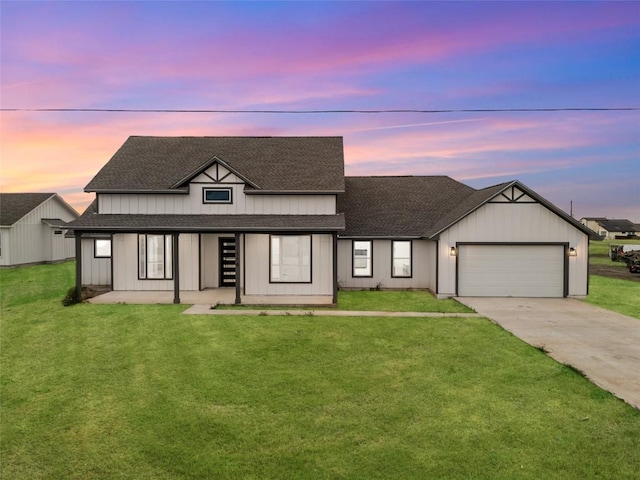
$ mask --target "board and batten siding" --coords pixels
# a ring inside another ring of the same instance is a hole
[[[1,266],[60,261],[75,257],[75,244],[72,238],[68,239],[64,237],[66,230],[52,227],[43,223],[41,219],[60,219],[67,222],[77,219],[54,195],[28,213],[9,228],[3,229]],[[61,231],[64,233],[56,235],[54,231]]]
[[[151,291],[174,290],[174,280],[138,280],[138,234],[114,234],[112,242],[113,270],[113,290],[147,290]],[[180,279],[180,290],[189,291],[199,289],[198,247],[199,243],[197,234],[183,234],[179,234],[179,257]]]
[[[539,203],[488,203],[483,206],[440,234],[438,251],[439,263],[438,296],[454,296],[456,281],[456,257],[450,255],[450,249],[458,242],[475,242],[566,243],[577,250],[577,256],[569,258],[569,282],[568,295],[573,296],[587,295],[588,241],[587,235]]]
[[[189,192],[184,194],[98,194],[98,209],[101,214],[262,214],[310,214],[314,215],[325,214],[336,214],[336,195],[248,195],[244,193],[245,183],[239,178],[219,165],[216,171],[215,166],[196,177],[189,183]],[[203,188],[232,188],[232,203],[228,204],[203,203]],[[218,183],[213,182],[212,178],[225,178]]]
[[[373,277],[353,277],[353,252],[351,239],[343,239],[338,241],[338,282],[341,288],[360,289],[380,288],[385,289],[429,289],[435,291],[435,242],[427,240],[412,240],[412,278],[392,278],[392,240],[386,239],[374,239],[372,245],[373,257],[372,261],[373,269]]]
[[[265,234],[246,234],[244,244],[244,295],[333,295],[333,261],[332,234],[312,234],[312,278],[312,283],[270,283],[270,256],[269,252],[270,246],[270,236]]]
[[[95,258],[94,253],[94,245],[95,239],[91,238],[82,238],[81,242],[82,268],[82,285],[111,286],[111,258]]]

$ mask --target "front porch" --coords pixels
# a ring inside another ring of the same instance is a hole
[[[109,291],[109,292],[96,296],[88,300],[90,303],[101,304],[174,304],[174,291]],[[241,305],[265,306],[269,305],[278,306],[333,306],[333,299],[331,295],[241,295]],[[186,305],[201,305],[234,304],[236,292],[234,288],[212,288],[199,291],[180,291],[180,303]]]

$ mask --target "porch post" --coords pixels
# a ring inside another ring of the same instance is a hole
[[[82,299],[81,298],[82,286],[82,272],[81,235],[79,232],[74,232],[75,240],[76,273],[75,293],[78,300]]]
[[[179,269],[179,233],[175,232],[172,235],[172,258],[173,264],[174,286],[174,297],[173,304],[180,304],[180,292]]]
[[[235,304],[237,305],[241,304],[241,281],[240,274],[241,270],[240,265],[241,253],[240,234],[236,232],[235,235]]]
[[[337,240],[337,234],[335,231],[332,235],[333,245],[333,298],[332,303],[337,305],[338,297],[338,276],[337,272],[338,266],[337,253],[338,255]]]

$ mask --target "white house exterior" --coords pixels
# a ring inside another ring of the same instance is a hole
[[[180,302],[180,291],[234,287],[237,304],[257,296],[303,295],[336,302],[338,288],[428,289],[440,296],[586,296],[589,230],[516,180],[478,191],[448,177],[345,177],[342,141],[340,137],[130,137],[84,190],[97,194],[95,202],[72,226],[76,239],[78,290],[84,285],[106,285],[114,290],[173,290],[175,303]]]
[[[612,239],[628,237],[631,238],[635,238],[639,231],[637,225],[627,219],[609,219],[602,217],[585,217],[580,220],[582,224],[586,226],[598,234],[603,239],[611,240]]]
[[[73,239],[65,238],[66,224],[78,218],[78,213],[56,193],[1,193],[0,198],[0,266],[13,266],[38,263],[52,263],[74,258],[75,254]]]

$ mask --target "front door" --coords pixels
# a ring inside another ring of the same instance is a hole
[[[236,255],[236,246],[234,237],[230,237],[226,238],[219,238],[219,287],[235,287],[236,283],[236,273],[235,269]]]

